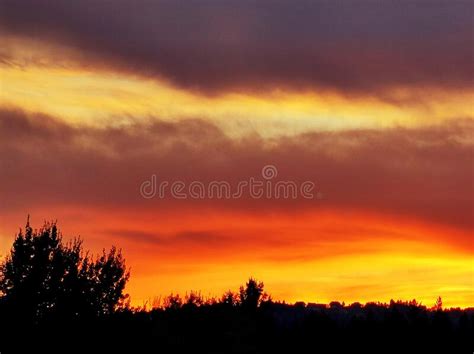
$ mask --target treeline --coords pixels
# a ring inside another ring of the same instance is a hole
[[[356,303],[347,306],[334,302],[329,305],[323,304],[286,304],[269,300],[261,301],[257,307],[249,306],[239,300],[233,303],[221,300],[201,303],[198,301],[166,302],[165,306],[148,311],[119,311],[116,315],[117,322],[125,325],[130,324],[132,336],[139,336],[144,333],[169,349],[191,350],[197,348],[210,353],[266,353],[274,352],[294,353],[356,351],[380,353],[396,349],[402,352],[441,352],[452,353],[471,352],[474,347],[472,338],[474,319],[474,310],[448,309],[431,310],[415,302],[392,301],[388,304],[369,303],[364,305]]]
[[[24,231],[20,230],[15,239],[10,253],[0,267],[0,353],[21,352],[28,349],[69,352],[101,347],[107,351],[128,349],[133,352],[178,353],[188,351],[203,353],[299,353],[352,351],[373,352],[427,352],[472,353],[474,349],[472,337],[474,322],[474,309],[443,309],[440,297],[432,308],[428,308],[415,301],[392,301],[388,304],[374,303],[345,305],[338,302],[327,304],[297,303],[292,305],[274,301],[265,291],[263,282],[251,278],[236,292],[228,291],[219,298],[204,299],[198,292],[191,292],[183,296],[173,294],[154,304],[151,309],[132,307],[123,291],[129,275],[120,251],[114,248],[95,258],[83,251],[79,238],[65,243],[55,223],[46,223],[40,230],[33,230],[28,222]]]

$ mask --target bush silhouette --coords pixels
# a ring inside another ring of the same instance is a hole
[[[113,247],[107,254],[104,250],[101,256],[95,259],[83,252],[81,239],[76,238],[65,244],[55,223],[46,223],[40,230],[32,230],[28,219],[24,233],[21,229],[15,239],[10,253],[0,267],[0,290],[3,295],[1,299],[10,314],[17,320],[24,324],[32,324],[48,321],[60,321],[98,317],[112,313],[121,300],[125,298],[123,291],[129,276],[121,251]]]

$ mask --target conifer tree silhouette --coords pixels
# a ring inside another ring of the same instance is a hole
[[[263,288],[264,290],[264,282],[259,282],[253,278],[249,278],[245,288],[242,285],[240,288],[240,299],[241,305],[244,309],[251,310],[256,310],[260,302],[264,295]]]

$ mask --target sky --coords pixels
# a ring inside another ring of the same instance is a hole
[[[199,291],[206,296],[217,296],[244,283],[250,275],[262,280],[274,299],[305,302],[417,300],[430,307],[440,295],[446,306],[474,307],[474,246],[473,242],[474,158],[473,3],[469,1],[304,1],[174,1],[120,0],[112,1],[0,0],[0,256],[6,255],[19,228],[24,226],[28,213],[35,228],[47,220],[57,220],[66,240],[80,234],[87,249],[97,252],[114,244],[122,249],[132,274],[127,289],[135,306],[169,294]],[[208,194],[193,197],[190,185],[206,186],[218,180],[234,188],[251,178],[276,188],[276,182],[311,185],[311,196],[286,197],[272,193],[257,197],[248,192],[233,198]],[[147,193],[144,187],[156,187],[164,182],[185,184],[185,198]]]

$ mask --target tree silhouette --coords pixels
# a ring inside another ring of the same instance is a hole
[[[441,296],[438,296],[438,297],[433,307],[432,306],[432,310],[438,311],[442,311],[442,309],[443,305]]]
[[[95,259],[83,252],[81,239],[76,238],[65,244],[55,222],[47,223],[39,230],[32,230],[28,219],[25,231],[20,230],[14,241],[13,246],[9,254],[0,266],[0,291],[2,295],[2,300],[7,306],[11,314],[23,323],[37,323],[44,321],[87,318],[110,314],[125,297],[123,291],[130,274],[125,267],[125,261],[120,251],[113,247],[107,254],[104,250],[102,255]]]
[[[183,304],[183,301],[179,294],[174,295],[172,294],[171,294],[165,298],[164,301],[164,306],[166,309],[173,310],[177,310],[181,308]]]
[[[246,287],[240,286],[240,301],[243,308],[250,310],[254,310],[259,306],[260,300],[264,298],[264,291],[263,293],[264,286],[264,282],[258,282],[255,278],[250,278],[246,284]]]
[[[239,298],[238,294],[233,292],[230,290],[229,290],[223,294],[220,301],[223,304],[230,307],[237,306],[239,303]]]

